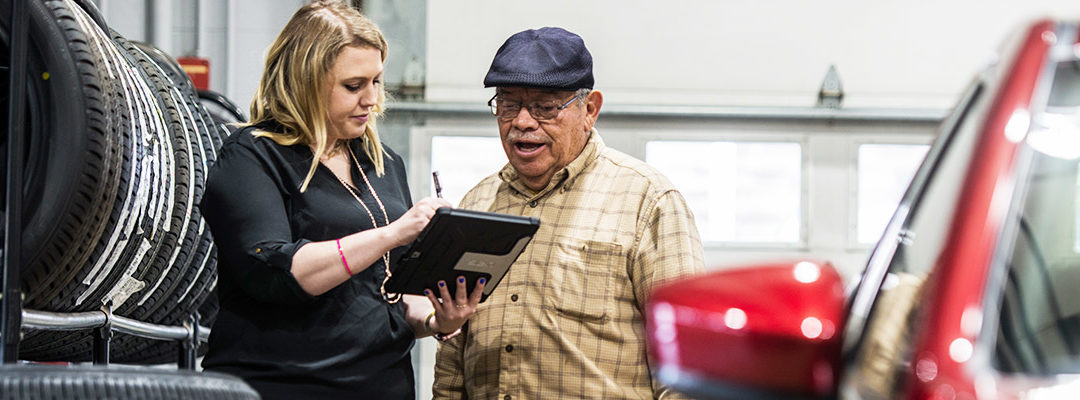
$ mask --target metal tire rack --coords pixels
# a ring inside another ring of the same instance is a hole
[[[105,306],[98,312],[57,313],[23,309],[20,284],[22,217],[21,189],[23,184],[23,135],[25,131],[24,102],[15,100],[26,98],[27,55],[29,14],[27,8],[27,0],[12,0],[12,18],[10,59],[12,64],[9,70],[10,87],[9,100],[9,123],[7,129],[7,178],[5,190],[6,202],[3,222],[5,231],[2,253],[0,257],[3,291],[0,295],[0,364],[16,364],[22,328],[64,331],[94,329],[93,358],[94,365],[108,365],[111,340],[115,331],[150,339],[177,341],[179,354],[178,368],[194,370],[196,366],[197,348],[200,342],[205,342],[209,334],[209,328],[199,326],[197,312],[181,326],[170,326],[151,324],[112,314],[110,306]]]

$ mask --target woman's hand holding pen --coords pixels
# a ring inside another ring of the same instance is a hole
[[[437,209],[443,207],[451,207],[450,203],[442,199],[432,198],[424,198],[418,202],[404,214],[399,218],[387,226],[391,238],[397,246],[407,245],[415,239],[434,215]]]
[[[480,278],[472,292],[466,296],[467,290],[466,282],[464,276],[459,276],[456,280],[457,287],[454,296],[450,295],[446,282],[439,280],[439,298],[429,289],[425,289],[425,295],[434,307],[434,318],[430,321],[428,328],[437,333],[444,334],[449,334],[458,330],[466,323],[468,318],[475,313],[486,283],[484,278]]]
[[[438,281],[438,297],[431,289],[425,289],[424,293],[434,310],[427,316],[423,322],[425,330],[429,333],[434,333],[439,340],[444,340],[457,334],[470,317],[475,313],[483,293],[486,282],[484,278],[479,278],[472,292],[467,294],[467,284],[464,276],[459,276],[456,280],[456,287],[455,294],[451,297],[447,281]],[[421,201],[429,200],[443,204],[449,205],[443,198],[438,172],[433,170],[432,176],[437,199],[427,198]]]

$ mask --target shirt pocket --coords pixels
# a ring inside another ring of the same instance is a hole
[[[564,237],[560,237],[555,240],[552,259],[546,273],[545,302],[561,315],[584,321],[600,322],[608,318],[613,307],[613,281],[615,268],[623,265],[625,260],[621,244]]]

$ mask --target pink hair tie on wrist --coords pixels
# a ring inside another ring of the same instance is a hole
[[[341,239],[336,239],[337,249],[341,258],[342,263],[345,269],[349,276],[352,276],[353,274],[348,264],[345,256],[341,247],[340,240]]]

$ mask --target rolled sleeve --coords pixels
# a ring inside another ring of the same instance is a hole
[[[275,304],[294,304],[309,302],[313,297],[302,289],[291,272],[292,260],[297,250],[311,241],[293,238],[285,203],[288,194],[270,166],[250,149],[237,142],[224,147],[208,178],[206,190],[200,207],[218,247],[219,273],[255,300]]]
[[[260,301],[278,304],[292,304],[308,302],[314,297],[304,291],[290,271],[293,256],[299,248],[311,241],[304,239],[295,242],[285,243],[259,243],[247,248],[244,262],[238,263],[241,267],[233,268],[240,272],[237,281],[239,285],[247,294]]]

